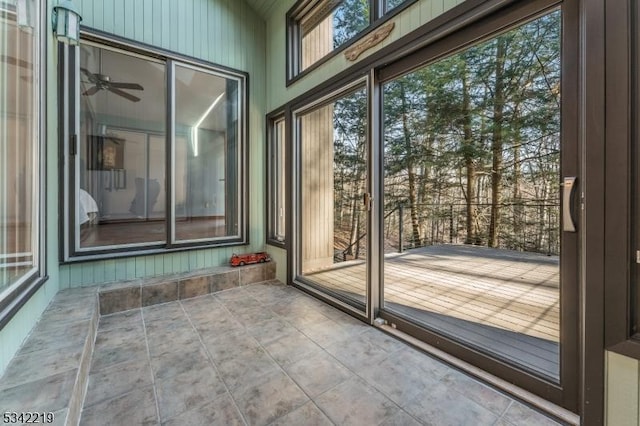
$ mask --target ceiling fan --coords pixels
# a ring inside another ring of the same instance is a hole
[[[96,94],[99,90],[107,90],[115,94],[125,98],[133,102],[137,102],[141,99],[120,89],[137,90],[144,90],[143,86],[136,83],[116,82],[111,80],[110,76],[99,73],[92,73],[84,68],[80,68],[89,81],[91,83],[95,85],[87,90],[82,95],[89,96]]]

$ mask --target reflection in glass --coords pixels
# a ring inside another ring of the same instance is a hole
[[[346,43],[369,25],[369,2],[360,0],[343,0],[338,2],[332,1],[322,2],[299,21],[302,51],[301,60],[301,71],[307,68],[332,51]]]
[[[386,13],[397,7],[403,3],[408,0],[385,0],[384,5],[384,13]]]
[[[299,116],[299,143],[301,167],[300,198],[301,256],[301,274],[313,283],[362,306],[366,296],[367,214],[363,198],[367,190],[367,97],[365,88],[360,88],[330,103]]]
[[[285,136],[285,122],[284,118],[280,118],[272,123],[272,127],[270,137],[268,150],[269,160],[269,169],[268,173],[270,198],[269,201],[269,234],[270,238],[279,242],[283,242],[285,238]]]
[[[34,270],[37,266],[38,234],[38,203],[40,198],[38,164],[39,119],[38,82],[39,58],[38,46],[39,30],[39,5],[35,2],[0,2],[0,226],[0,295],[14,284]]]
[[[174,194],[175,212],[175,240],[195,240],[239,235],[239,180],[238,176],[239,108],[239,86],[238,81],[188,67],[175,66],[175,168],[174,172],[175,190]]]
[[[560,12],[553,12],[499,36],[414,71],[384,84],[384,308],[556,381],[559,373],[559,293],[560,217],[559,194],[560,166]]]
[[[80,136],[76,181],[76,236],[80,248],[125,245],[166,241],[165,172],[165,128],[166,105],[164,64],[84,43],[80,48]]]

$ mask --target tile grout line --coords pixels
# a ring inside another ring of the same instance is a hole
[[[510,402],[505,409],[498,418],[494,424],[496,424],[501,421],[511,424],[511,422],[508,422],[504,417],[507,412],[511,407],[514,403],[516,401],[512,398],[510,398]]]
[[[161,418],[160,414],[158,397],[157,393],[155,377],[151,363],[150,351],[147,333],[146,323],[143,309],[141,306],[140,311],[142,321],[147,357],[148,364],[151,376],[154,399],[157,419],[159,426],[161,423]]]
[[[325,416],[331,423],[335,425],[335,422],[317,405],[312,397],[291,377],[289,375],[283,367],[276,361],[268,350],[256,339],[252,336],[249,336],[257,342],[260,347],[265,353],[278,367],[287,378],[298,387],[303,394],[309,399],[300,405],[295,407],[287,413],[275,419],[268,424],[272,424],[283,417],[295,411],[303,406],[309,402],[312,402]],[[310,339],[316,345],[322,350],[324,349],[314,341]],[[275,312],[271,311],[277,317],[279,317]],[[295,329],[301,333],[297,328]]]
[[[334,356],[323,348],[326,352],[340,364],[348,370],[359,379],[372,388],[378,392],[399,408],[400,411],[403,412],[416,421],[420,424],[424,425],[425,423],[421,421],[402,407],[399,403],[397,403],[386,393],[381,389],[380,389],[374,384],[370,382],[364,377],[357,372],[342,363]],[[388,354],[380,363],[389,359],[391,355],[393,355],[402,350],[401,348],[397,350]],[[328,390],[322,393],[324,394],[330,390]],[[334,388],[338,386],[337,384]]]
[[[275,419],[266,425],[270,425],[290,413],[300,408],[309,402],[313,402],[315,406],[319,409],[332,424],[336,425],[327,414],[319,408],[313,399],[293,378],[291,378],[281,365],[277,362],[266,348],[253,336],[247,332],[247,327],[241,324],[245,333],[258,344],[258,345],[263,351],[275,364],[287,378],[293,382],[308,399],[307,401],[289,411],[289,412]],[[247,295],[259,303],[262,309],[267,309],[277,317],[275,318],[281,318],[278,314],[272,311],[262,302],[254,297],[250,294]],[[235,318],[235,315],[227,308],[223,302],[219,302],[223,307],[231,316]],[[297,331],[302,332],[283,318],[282,318],[285,322],[295,328]],[[324,349],[322,347],[312,340],[320,349]],[[269,373],[264,373],[261,377]],[[265,320],[265,322],[270,320]]]
[[[312,341],[326,354],[336,363],[340,365],[352,374],[352,375],[361,380],[386,398],[392,403],[397,406],[400,411],[405,413],[420,424],[424,424],[424,423],[408,412],[401,406],[393,400],[384,392],[376,386],[372,384],[364,377],[359,374],[354,370],[344,364],[323,346],[310,336],[298,328],[293,324],[289,322],[286,318],[276,314],[276,316],[292,326],[306,337]],[[349,379],[345,379],[345,380],[328,389],[316,396],[316,398],[321,396],[339,386]],[[314,404],[323,414],[333,422],[330,418],[315,401],[315,399],[307,395]],[[387,353],[387,355],[383,360],[387,359],[392,355],[400,351],[402,349],[399,349],[391,353]],[[360,335],[370,330],[365,330],[356,334]],[[340,341],[330,343],[333,345],[340,343]],[[312,296],[306,295],[305,296],[315,300]],[[334,319],[327,317],[331,321],[335,321]],[[291,379],[297,384],[297,383],[292,377]]]
[[[245,425],[246,426],[249,424],[241,410],[240,410],[234,397],[222,375],[218,369],[206,345],[205,345],[199,332],[193,323],[190,316],[186,310],[181,300],[179,300],[180,306],[188,321],[191,326],[195,332],[201,345],[205,352],[207,356],[209,363],[211,364],[223,385],[233,404],[240,416]],[[222,307],[226,310],[226,306],[222,303],[218,302]]]
[[[327,349],[297,327],[286,318],[271,310],[268,305],[266,305],[262,302],[258,301],[263,307],[270,310],[276,317],[276,318],[281,320],[288,324],[319,347],[321,352],[323,352],[332,358],[337,363],[342,366],[351,373],[359,377],[356,373],[342,363],[330,353],[326,350]],[[254,338],[267,355],[272,359],[289,379],[293,381],[298,387],[309,399],[318,409],[332,424],[336,424],[326,412],[316,403],[315,399],[308,394],[300,385],[296,380],[289,376],[289,375],[280,364],[276,361],[262,344]],[[345,380],[340,382],[316,396],[316,398],[339,386],[347,380],[346,378]],[[299,290],[294,288],[298,292],[304,297],[312,298],[312,297]],[[292,412],[308,403],[306,401],[305,403],[289,412]],[[284,416],[282,416],[270,423],[272,424]],[[332,319],[327,317],[327,319],[332,321]]]
[[[86,372],[86,379],[83,390],[82,399],[79,403],[79,410],[77,424],[79,425],[81,421],[89,388],[91,368],[95,349],[95,345],[97,338],[100,320],[99,305],[99,293],[96,291],[96,310],[94,313],[94,319],[95,323],[92,328],[91,332],[93,335],[92,341],[89,346],[89,353],[85,356],[89,357],[87,361],[88,365]],[[82,360],[78,370],[78,376],[80,376],[82,367]],[[67,412],[67,421],[69,417],[69,412]],[[85,346],[86,344],[86,339],[85,340]]]

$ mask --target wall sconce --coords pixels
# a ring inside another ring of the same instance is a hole
[[[69,0],[62,0],[61,2],[53,7],[53,28],[58,41],[72,45],[77,45],[79,42],[79,24],[82,18],[73,2]]]

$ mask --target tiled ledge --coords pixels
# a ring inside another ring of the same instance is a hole
[[[16,355],[11,361],[6,371],[0,380],[0,413],[9,412],[53,412],[56,425],[77,425],[81,413],[98,321],[97,288],[88,288],[64,290],[57,294]]]
[[[267,262],[267,263],[237,267],[225,267],[211,268],[194,271],[188,273],[176,274],[104,285],[99,290],[99,303],[100,315],[106,315],[114,313],[178,300],[191,298],[249,284],[275,279],[275,262]]]
[[[145,306],[194,297],[240,286],[275,279],[275,262],[234,268],[228,267],[212,268],[184,273],[90,287],[63,290],[57,294],[15,356],[0,379],[0,412],[54,412],[55,425],[78,425],[87,386],[89,369],[92,359],[99,316]]]

